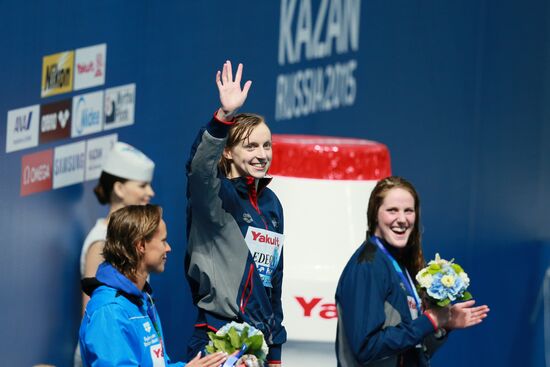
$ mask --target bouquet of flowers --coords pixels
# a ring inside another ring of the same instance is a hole
[[[428,266],[419,271],[416,277],[420,290],[427,295],[428,300],[443,308],[455,300],[464,301],[471,299],[472,295],[466,290],[470,284],[470,280],[467,274],[460,265],[454,263],[454,259],[449,261],[440,258],[437,253],[435,259],[429,262]]]
[[[244,365],[250,367],[259,366],[263,366],[268,352],[268,347],[265,341],[263,333],[261,331],[246,323],[231,322],[225,325],[216,332],[208,332],[210,341],[206,347],[206,352],[210,354],[220,351],[233,355],[226,362],[223,366],[239,366]]]

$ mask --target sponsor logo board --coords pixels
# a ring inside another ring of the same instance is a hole
[[[56,147],[54,152],[53,175],[53,187],[54,189],[82,182],[84,180],[85,160],[86,155],[85,153],[86,143],[84,141],[74,143]]]
[[[98,91],[73,97],[72,110],[72,120],[71,137],[76,137],[96,133],[102,130],[103,120],[103,91]]]
[[[44,105],[41,106],[40,117],[40,136],[39,138],[40,144],[57,140],[68,138],[71,136],[71,109],[72,100],[70,99],[60,101]]]
[[[74,90],[78,90],[103,85],[105,82],[107,44],[100,44],[83,48],[77,49],[75,53]]]
[[[7,153],[27,148],[34,147],[38,145],[39,120],[40,108],[39,104],[33,106],[25,107],[8,111],[7,120],[6,145],[6,151]]]
[[[52,168],[53,152],[52,148],[47,150],[22,156],[21,171],[21,177],[20,196],[26,196],[35,193],[50,190],[52,187]]]
[[[41,93],[41,97],[46,97],[72,91],[73,81],[73,73],[74,51],[68,51],[50,55],[43,57],[42,76]]]
[[[100,176],[103,164],[106,157],[118,139],[117,133],[96,138],[87,140],[86,157],[86,164],[85,179],[86,181],[98,179]]]
[[[134,124],[135,99],[136,93],[136,84],[129,84],[127,85],[111,88],[105,90],[105,95],[104,110],[105,114],[104,129],[106,130]]]

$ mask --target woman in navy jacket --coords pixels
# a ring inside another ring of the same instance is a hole
[[[336,345],[338,365],[343,367],[356,366],[429,366],[429,357],[446,339],[446,335],[450,330],[469,327],[480,323],[489,310],[486,305],[473,308],[474,300],[442,308],[424,308],[415,288],[414,280],[417,272],[425,266],[420,237],[420,200],[412,184],[400,177],[389,177],[378,182],[371,194],[367,214],[368,224],[367,239],[350,259],[342,274],[337,288],[336,299],[338,310],[338,327]]]
[[[187,165],[188,185],[188,243],[186,261],[186,269],[194,302],[199,308],[194,334],[189,343],[188,351],[192,356],[204,348],[208,341],[207,332],[217,330],[230,321],[247,322],[263,332],[268,348],[267,363],[271,366],[281,365],[281,346],[286,340],[286,332],[282,324],[281,292],[283,271],[283,260],[282,256],[284,220],[282,207],[277,197],[267,186],[271,179],[266,175],[272,159],[271,133],[263,118],[254,114],[235,114],[246,99],[251,82],[246,82],[241,90],[242,65],[239,65],[234,80],[231,64],[228,60],[216,77],[221,106],[207,126],[200,131],[195,142]]]

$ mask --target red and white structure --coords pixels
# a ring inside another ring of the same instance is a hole
[[[390,155],[387,147],[381,143],[358,139],[297,135],[275,135],[273,137],[273,161],[269,173],[275,177],[270,186],[282,202],[285,215],[285,235],[283,292],[284,324],[287,329],[290,340],[333,342],[336,335],[336,310],[334,296],[338,279],[348,259],[364,240],[367,226],[366,213],[369,196],[377,181],[391,174]]]

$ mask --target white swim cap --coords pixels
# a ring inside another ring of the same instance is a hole
[[[139,181],[151,182],[153,178],[155,163],[143,153],[137,149],[130,145],[122,142],[116,142],[106,158],[102,169],[103,171],[112,175],[127,179]]]

